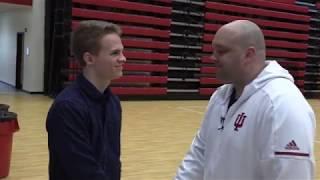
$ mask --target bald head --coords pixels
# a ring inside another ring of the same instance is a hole
[[[250,21],[246,20],[237,20],[223,26],[217,31],[216,36],[217,40],[224,39],[230,43],[237,45],[245,49],[249,48],[250,47],[255,47],[256,50],[260,50],[265,51],[265,43],[264,36],[260,28],[254,23]]]
[[[223,26],[219,29],[215,35],[212,45],[213,45],[213,57],[215,60],[217,68],[218,66],[217,77],[227,82],[239,84],[245,84],[249,82],[263,69],[265,65],[266,55],[266,50],[264,36],[260,28],[254,23],[250,21],[244,20],[238,20],[227,24]]]

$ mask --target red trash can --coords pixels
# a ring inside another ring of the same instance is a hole
[[[8,112],[9,106],[10,105],[4,104],[0,104],[0,113],[3,112]]]
[[[17,119],[17,114],[12,112],[1,112],[0,115],[0,178],[8,177],[9,173],[11,159],[13,134],[13,133],[19,130],[19,127]]]

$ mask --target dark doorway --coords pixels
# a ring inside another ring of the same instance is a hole
[[[22,80],[23,70],[23,66],[24,48],[24,33],[19,33],[21,32],[17,33],[17,41],[16,64],[16,89],[22,89],[22,84],[23,78]]]

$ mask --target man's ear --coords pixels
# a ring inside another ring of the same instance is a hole
[[[89,52],[85,52],[83,55],[83,59],[86,64],[86,65],[90,65],[94,64],[95,61],[93,55],[90,53]]]
[[[256,53],[256,48],[255,48],[251,46],[251,47],[248,48],[245,55],[245,58],[250,61],[253,59],[254,59],[254,56],[255,58],[257,51]]]
[[[255,48],[251,46],[251,47],[248,48],[246,52],[245,57],[248,59],[250,59],[256,56],[256,49]]]

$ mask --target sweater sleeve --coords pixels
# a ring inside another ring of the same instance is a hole
[[[202,180],[204,176],[204,171],[205,153],[206,143],[207,129],[210,117],[209,116],[209,110],[213,105],[214,100],[217,93],[217,90],[211,97],[209,103],[207,107],[207,111],[204,118],[201,126],[193,140],[193,141],[189,150],[182,162],[176,174],[175,180]]]
[[[271,180],[284,180],[282,179],[292,180],[305,179],[303,180],[313,179],[314,173],[314,159],[313,150],[315,127],[315,117],[311,108],[306,101],[298,100],[297,98],[283,97],[278,101],[273,103],[272,107],[268,108],[269,109],[265,115],[264,124],[262,127],[262,132],[259,141],[261,148],[261,173],[263,177],[260,179]]]

